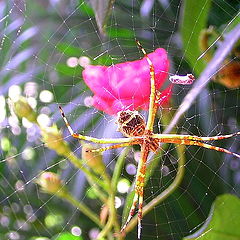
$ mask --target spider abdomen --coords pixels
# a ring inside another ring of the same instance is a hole
[[[142,115],[140,115],[137,111],[133,111],[127,110],[126,111],[122,111],[118,113],[118,117],[117,121],[118,125],[118,131],[120,131],[124,135],[128,137],[141,136],[144,134],[146,126],[145,121]]]

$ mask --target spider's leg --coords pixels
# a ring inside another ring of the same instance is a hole
[[[141,228],[142,228],[141,224],[143,216],[142,212],[143,206],[143,190],[141,195],[139,195],[139,199],[138,214],[138,239],[141,239]]]
[[[220,140],[230,138],[237,135],[240,135],[240,132],[235,133],[226,135],[222,135],[206,137],[203,137],[191,135],[186,135],[168,134],[155,134],[151,137],[159,139],[160,142],[165,142],[169,140],[170,139],[190,140],[199,141],[209,141]]]
[[[150,100],[149,109],[149,114],[147,123],[146,130],[150,130],[152,133],[153,129],[153,126],[156,113],[156,95],[155,80],[155,76],[154,67],[152,62],[148,56],[145,50],[142,46],[138,40],[136,40],[136,42],[139,48],[140,48],[144,55],[145,56],[150,68],[151,86]],[[159,97],[160,99],[160,96]]]
[[[130,138],[118,138],[100,139],[92,137],[82,135],[74,132],[69,123],[65,115],[61,106],[59,106],[60,111],[63,119],[72,137],[79,139],[88,141],[96,143],[104,144],[113,143],[129,143],[135,140],[137,140],[138,139],[134,137]],[[138,138],[139,140],[139,137]]]
[[[131,142],[127,143],[123,143],[117,144],[110,146],[100,148],[94,149],[90,149],[86,151],[93,152],[102,152],[110,149],[114,149],[118,148],[125,147],[133,145],[140,144],[137,142]]]
[[[125,232],[124,231],[131,219],[133,217],[137,202],[138,202],[138,239],[142,238],[141,237],[141,227],[142,229],[141,223],[142,219],[143,197],[143,192],[146,174],[146,163],[149,152],[149,149],[147,145],[145,144],[143,144],[141,148],[141,158],[139,162],[138,167],[136,178],[135,193],[133,203],[126,222],[121,230],[121,232]]]
[[[227,154],[230,154],[236,157],[240,158],[240,155],[236,153],[234,153],[226,149],[219,147],[208,144],[201,142],[189,140],[177,139],[167,139],[170,141],[163,141],[166,143],[172,143],[184,145],[193,145],[203,147],[209,149],[215,150],[216,151],[223,152]]]
[[[141,237],[141,231],[142,227],[141,224],[143,215],[142,211],[143,207],[143,201],[144,187],[146,175],[146,165],[147,159],[149,152],[149,146],[148,146],[145,144],[144,143],[141,147],[141,158],[139,164],[138,170],[136,178],[136,184],[135,191],[138,192],[139,197],[138,206],[138,239],[142,238]]]
[[[204,143],[195,141],[186,140],[184,144],[187,145],[194,145],[199,146],[210,149],[217,151],[222,152],[233,155],[234,156],[240,158],[240,155],[236,153],[234,153],[226,149],[219,147]]]

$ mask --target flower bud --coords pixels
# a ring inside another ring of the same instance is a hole
[[[42,139],[43,141],[46,145],[49,148],[56,151],[59,155],[67,156],[70,154],[70,150],[71,151],[67,142],[63,140],[63,137],[60,131],[58,130],[56,125],[52,125],[54,126],[42,128]]]
[[[36,123],[37,121],[37,115],[35,111],[33,109],[29,104],[26,99],[27,98],[21,97],[15,102],[13,102],[13,109],[15,113],[18,117],[23,118],[23,117],[27,119],[28,121]]]
[[[63,195],[66,191],[61,180],[60,179],[58,175],[52,172],[42,172],[40,176],[36,181],[37,184],[40,185],[42,190],[47,193],[59,195],[59,196]]]
[[[84,143],[82,145],[82,158],[89,167],[96,173],[101,175],[101,174],[105,173],[106,169],[102,159],[102,154],[98,152],[91,152],[91,150],[95,149],[93,145]]]

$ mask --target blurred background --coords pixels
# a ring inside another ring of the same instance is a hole
[[[100,6],[98,1],[70,0],[40,0],[36,1],[12,0],[6,1],[0,0],[0,190],[0,239],[29,239],[33,240],[66,239],[95,239],[99,231],[95,224],[81,213],[75,206],[53,195],[44,193],[36,183],[40,173],[45,170],[57,173],[70,193],[79,201],[84,203],[96,213],[100,212],[102,204],[87,181],[85,174],[73,165],[64,154],[59,153],[52,144],[60,136],[51,128],[55,123],[77,158],[81,159],[81,143],[70,136],[58,110],[58,105],[62,105],[73,129],[86,135],[97,137],[117,137],[121,136],[116,130],[115,118],[91,106],[92,93],[83,80],[82,73],[86,62],[95,65],[112,65],[117,63],[143,58],[136,45],[135,38],[139,40],[148,53],[159,47],[167,49],[170,62],[169,75],[177,74],[184,75],[192,72],[197,78],[208,65],[227,34],[239,24],[240,0],[217,0],[191,1],[187,0],[101,1]],[[186,162],[184,178],[177,190],[143,218],[143,226],[142,239],[180,239],[195,232],[204,222],[216,197],[224,193],[240,194],[240,162],[236,157],[196,147],[185,147]],[[215,70],[206,86],[192,103],[191,107],[177,123],[174,131],[178,133],[206,136],[233,133],[239,131],[240,83],[239,40],[221,61],[221,69]],[[174,145],[165,146],[157,165],[153,167],[145,189],[145,201],[149,202],[164,190],[175,179],[179,157]],[[129,149],[118,180],[116,199],[117,214],[120,224],[130,187],[133,182],[139,156],[139,147]],[[192,86],[174,85],[170,104],[159,109],[155,132],[161,132],[165,129],[184,98]],[[121,150],[104,152],[103,159],[107,168],[107,172],[111,176],[118,158],[122,154]],[[214,144],[238,153],[240,152],[239,137],[234,137]],[[136,228],[125,239],[136,238]],[[48,128],[52,134],[51,138],[43,131]],[[164,88],[171,84],[166,80]],[[206,53],[199,59],[202,53]]]

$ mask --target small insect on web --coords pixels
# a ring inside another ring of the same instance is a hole
[[[143,215],[143,204],[144,188],[147,164],[147,159],[150,152],[156,152],[159,148],[160,143],[170,143],[184,145],[189,145],[198,146],[209,149],[230,154],[236,157],[240,158],[240,155],[223,148],[217,147],[203,142],[206,141],[212,141],[226,139],[240,134],[240,132],[224,135],[205,137],[190,135],[166,134],[157,134],[153,133],[153,126],[158,107],[158,103],[160,100],[161,94],[155,87],[155,76],[154,67],[152,62],[138,40],[136,42],[138,46],[144,54],[145,58],[149,65],[150,71],[149,75],[150,79],[150,101],[147,121],[145,121],[144,117],[136,111],[127,110],[118,112],[117,116],[118,130],[127,138],[96,138],[82,135],[73,131],[60,105],[59,108],[63,118],[63,119],[72,137],[83,140],[101,144],[116,144],[96,149],[89,151],[96,152],[101,152],[106,150],[135,145],[140,145],[141,149],[141,157],[139,161],[137,170],[133,201],[126,221],[121,230],[123,235],[129,223],[134,214],[138,203],[138,239],[141,239],[141,230],[142,228],[141,223]],[[179,84],[188,84],[194,80],[193,74],[189,74],[186,76],[182,76],[174,75],[171,79],[171,81]]]

